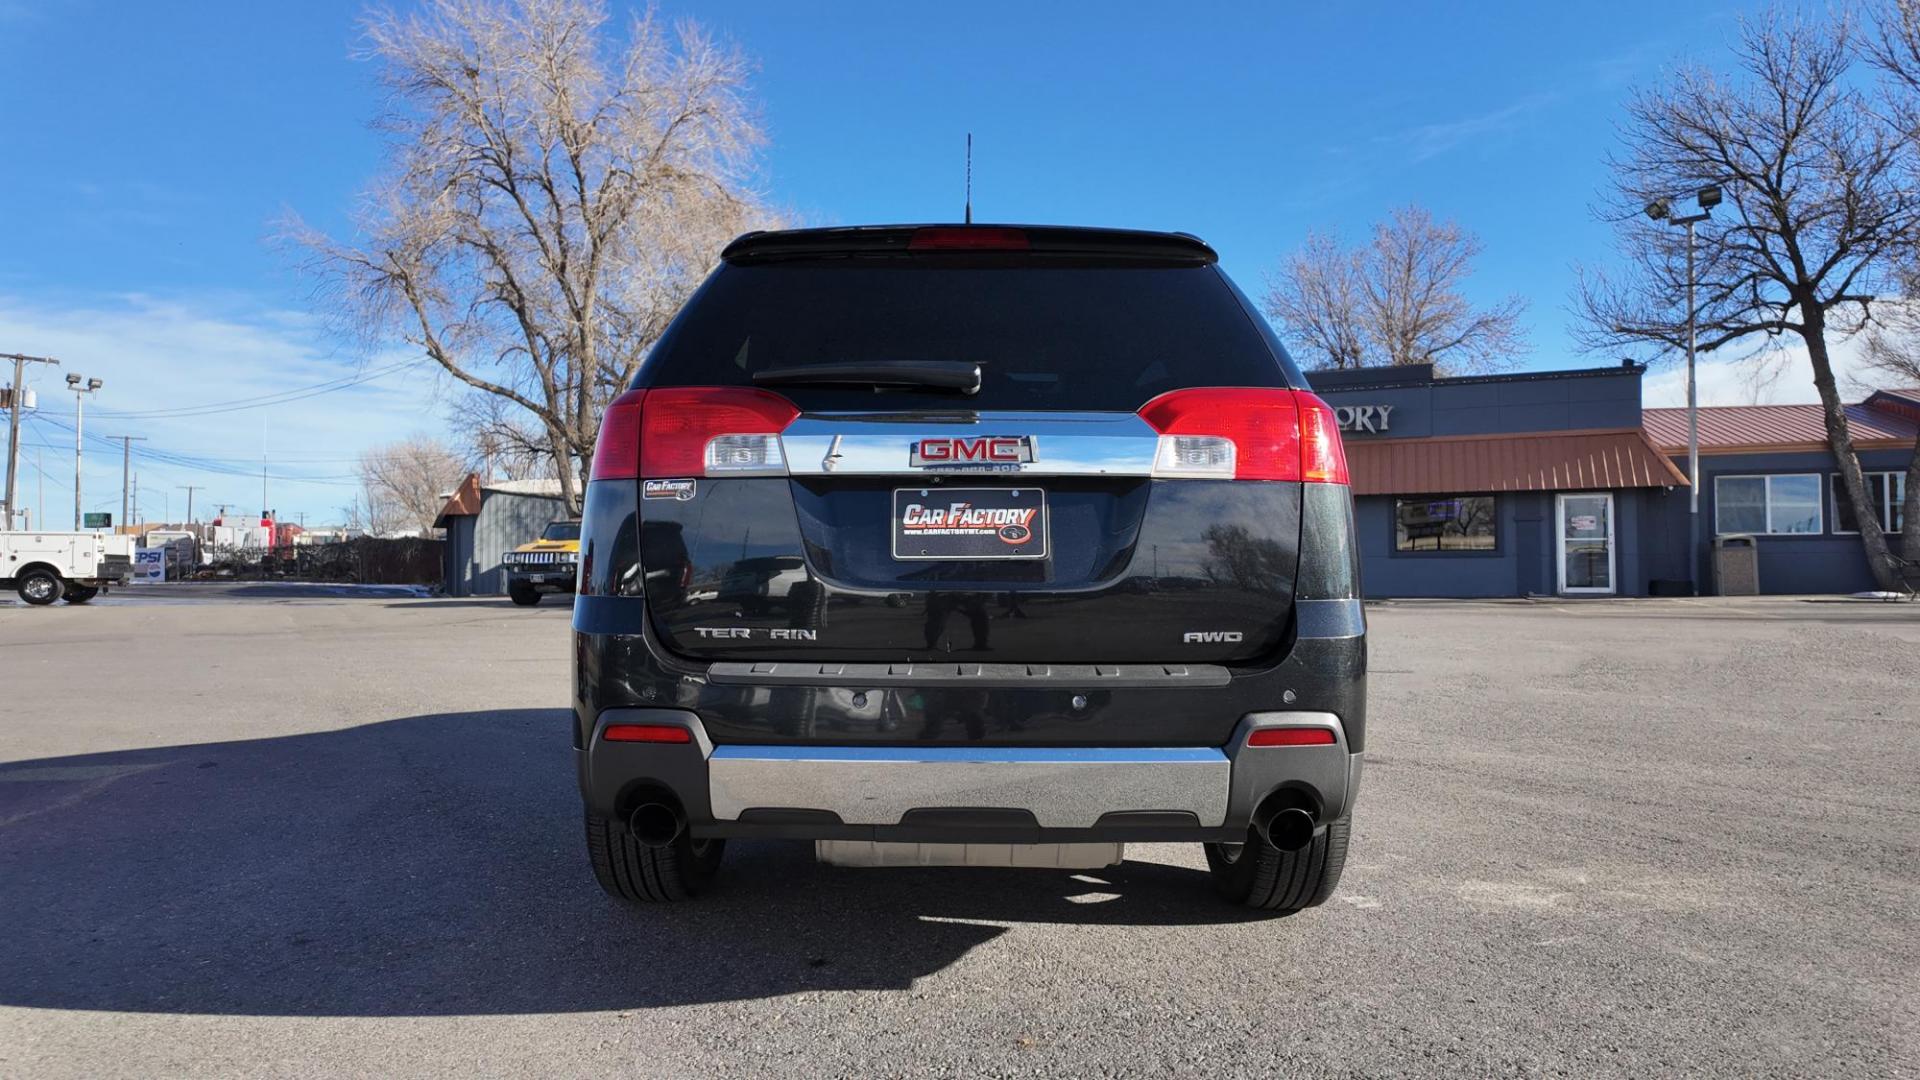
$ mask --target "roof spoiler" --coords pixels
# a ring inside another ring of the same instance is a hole
[[[927,249],[914,247],[915,234],[933,229],[949,238],[967,231],[1025,234],[1025,255],[1079,257],[1122,262],[1135,261],[1197,265],[1217,263],[1217,252],[1199,238],[1186,233],[1057,226],[919,224],[915,225],[860,226],[750,232],[737,238],[722,251],[724,261],[739,263],[780,260],[902,255]],[[1007,255],[1008,250],[982,247],[980,254]],[[941,245],[939,254],[953,254],[960,246]]]

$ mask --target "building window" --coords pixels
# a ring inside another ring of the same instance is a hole
[[[1793,474],[1765,476],[1720,476],[1715,479],[1715,527],[1718,534],[1802,535],[1822,533],[1823,523],[1819,474]]]
[[[1868,472],[1863,474],[1869,498],[1884,532],[1897,533],[1902,529],[1906,474],[1898,472]],[[1840,475],[1836,473],[1830,477],[1833,497],[1834,533],[1855,533],[1859,531],[1858,521]]]
[[[1466,551],[1489,552],[1496,550],[1496,502],[1494,496],[1441,496],[1432,498],[1395,500],[1396,533],[1395,550],[1402,552],[1429,551]]]

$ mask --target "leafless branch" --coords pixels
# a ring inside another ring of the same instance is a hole
[[[520,416],[486,430],[488,439],[535,432],[569,507],[577,512],[602,410],[629,380],[678,307],[710,270],[725,240],[772,217],[749,183],[763,135],[748,94],[749,63],[689,22],[666,28],[648,12],[613,34],[602,0],[431,0],[416,14],[377,9],[366,20],[366,55],[379,64],[392,107],[377,123],[390,142],[390,163],[365,196],[353,243],[340,242],[293,221],[289,227],[335,312],[371,336],[402,339],[466,386],[510,405]]]

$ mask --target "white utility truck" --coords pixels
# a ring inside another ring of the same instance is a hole
[[[93,532],[0,531],[0,589],[13,588],[28,605],[46,605],[64,599],[71,603],[85,603],[113,585],[124,584],[132,575],[135,537]]]

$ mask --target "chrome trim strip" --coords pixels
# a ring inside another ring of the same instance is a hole
[[[1218,748],[1111,748],[724,746],[715,748],[709,766],[711,806],[716,820],[736,820],[749,808],[828,810],[850,825],[894,825],[913,809],[1027,809],[1042,828],[1091,828],[1108,812],[1167,811],[1192,813],[1202,827],[1217,827],[1225,821],[1233,765]]]
[[[986,412],[944,418],[911,414],[806,414],[793,421],[781,435],[789,475],[981,476],[1022,475],[1151,475],[1160,436],[1136,413]],[[1030,436],[1035,461],[947,466],[912,466],[912,449],[921,439],[970,438],[989,435]]]
[[[926,747],[778,745],[770,746],[727,745],[714,748],[712,760],[734,760],[830,762],[881,762],[918,764],[991,763],[1037,764],[1190,763],[1218,762],[1225,757],[1217,748],[1045,747]]]
[[[786,685],[863,688],[889,686],[964,686],[970,688],[1032,687],[1058,690],[1157,687],[1219,687],[1231,683],[1231,673],[1220,665],[1175,663],[1099,665],[942,663],[938,662],[857,663],[806,661],[719,661],[708,666],[707,679],[715,684]]]

